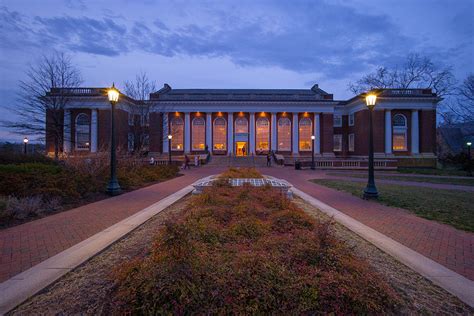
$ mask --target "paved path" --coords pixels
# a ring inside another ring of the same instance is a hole
[[[377,183],[390,184],[406,186],[415,186],[428,188],[449,190],[472,191],[474,192],[474,186],[463,185],[449,184],[434,183],[426,182],[422,182],[398,180],[384,179],[379,179],[375,178]],[[319,178],[331,179],[338,180],[343,180],[357,182],[367,182],[367,178],[361,178],[346,176],[340,175],[342,176],[328,175],[323,175],[318,177]]]
[[[219,173],[224,169],[205,167],[184,171],[184,175],[173,179],[115,197],[103,200],[67,211],[0,231],[0,283],[5,280],[78,243],[114,224],[128,217],[201,178],[213,173]]]
[[[370,227],[429,258],[474,281],[474,234],[458,230],[450,226],[418,217],[404,210],[385,206],[373,201],[366,201],[347,193],[324,187],[308,181],[309,179],[320,178],[324,177],[324,172],[320,171],[304,170],[298,171],[288,168],[260,168],[260,172],[287,180],[300,190],[314,197]]]

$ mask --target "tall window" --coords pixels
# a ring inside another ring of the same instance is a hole
[[[349,150],[350,152],[354,152],[355,148],[355,137],[353,133],[352,133],[348,135],[348,144]]]
[[[291,123],[290,119],[286,117],[283,117],[278,120],[277,141],[278,139],[278,150],[281,151],[290,151],[291,149]]]
[[[88,115],[83,113],[82,113],[78,115],[77,115],[76,119],[75,130],[75,142],[76,150],[88,150],[90,147],[90,120]]]
[[[396,114],[393,118],[393,151],[406,151],[407,149],[407,120],[405,116],[401,114]]]
[[[216,150],[226,150],[226,139],[227,135],[226,128],[227,128],[225,119],[221,117],[217,117],[214,121],[213,132],[213,149]]]
[[[256,148],[257,152],[268,151],[269,149],[269,144],[270,130],[269,121],[267,118],[263,117],[259,117],[256,121]]]
[[[338,115],[334,114],[333,119],[333,126],[336,127],[342,127],[342,115]]]
[[[348,115],[350,116],[349,117],[348,122],[349,120],[349,126],[354,126],[355,120],[355,114],[353,113]]]
[[[134,151],[135,141],[135,137],[134,133],[130,132],[129,134],[128,132],[128,151],[130,152]]]
[[[243,133],[248,133],[248,122],[247,118],[243,117],[238,117],[235,121],[235,132],[236,134]]]
[[[333,151],[337,151],[338,152],[342,151],[342,136],[341,134],[337,134],[333,136],[334,143],[334,147]]]
[[[204,150],[205,148],[205,120],[201,117],[197,117],[193,119],[192,124],[192,149],[195,150]]]
[[[312,147],[311,134],[312,136],[312,122],[310,118],[305,117],[300,120],[299,125],[299,150],[302,151],[311,151]]]
[[[182,118],[180,117],[173,117],[170,124],[170,128],[172,137],[171,142],[171,150],[174,151],[180,151],[184,150],[184,145],[183,147],[184,139],[184,122]]]

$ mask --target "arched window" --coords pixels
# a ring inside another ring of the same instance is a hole
[[[195,150],[204,150],[205,148],[205,120],[201,117],[197,117],[193,119],[192,124],[192,149]]]
[[[88,115],[83,113],[81,113],[77,115],[75,123],[75,144],[76,150],[89,150],[90,146],[90,120]]]
[[[256,121],[256,151],[259,152],[267,151],[269,150],[269,146],[270,128],[269,121],[267,118],[263,117],[259,117]]]
[[[290,119],[286,117],[283,117],[278,120],[277,141],[278,139],[278,150],[281,151],[290,151],[291,149],[291,123]]]
[[[393,151],[406,151],[407,149],[407,132],[408,128],[407,124],[407,120],[405,116],[401,114],[396,114],[393,118],[393,139],[392,143]]]
[[[311,151],[312,149],[312,143],[311,139],[312,131],[312,121],[309,117],[305,117],[300,120],[299,125],[299,150],[302,151]]]
[[[184,143],[184,122],[182,118],[180,117],[174,117],[171,119],[170,128],[172,137],[171,142],[171,150],[174,151],[180,151],[184,150],[183,141]]]
[[[236,134],[243,133],[248,133],[248,122],[247,118],[243,117],[238,117],[235,121],[235,132]]]
[[[226,150],[226,144],[227,130],[226,132],[227,127],[226,120],[222,117],[218,117],[214,120],[213,127],[213,149],[216,150],[222,150],[222,151]]]

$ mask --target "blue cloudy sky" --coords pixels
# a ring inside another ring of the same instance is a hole
[[[222,1],[92,0],[0,0],[0,112],[2,117],[9,117],[5,107],[15,102],[15,90],[29,62],[34,62],[41,54],[56,50],[69,52],[82,73],[85,86],[109,86],[113,80],[119,84],[141,71],[146,71],[160,86],[165,82],[176,88],[308,88],[315,82],[338,99],[351,97],[347,84],[379,66],[399,63],[409,52],[417,52],[430,57],[437,63],[452,65],[455,76],[461,81],[469,72],[474,72],[474,0],[354,0]],[[6,130],[0,130],[0,139],[15,139]]]

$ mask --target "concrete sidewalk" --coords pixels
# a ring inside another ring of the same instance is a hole
[[[318,185],[308,180],[316,178],[324,178],[324,171],[304,170],[297,171],[292,168],[260,168],[259,171],[265,174],[284,179],[293,184],[296,188],[368,226],[417,252],[473,281],[474,279],[474,234],[458,230],[450,226],[421,218],[404,210],[382,205],[376,202],[363,200],[350,194]]]
[[[162,199],[167,196],[208,175],[218,173],[225,169],[206,166],[180,172],[185,175],[176,178],[114,197],[93,203],[0,231],[0,283],[57,254],[64,250],[69,248],[113,225]]]

